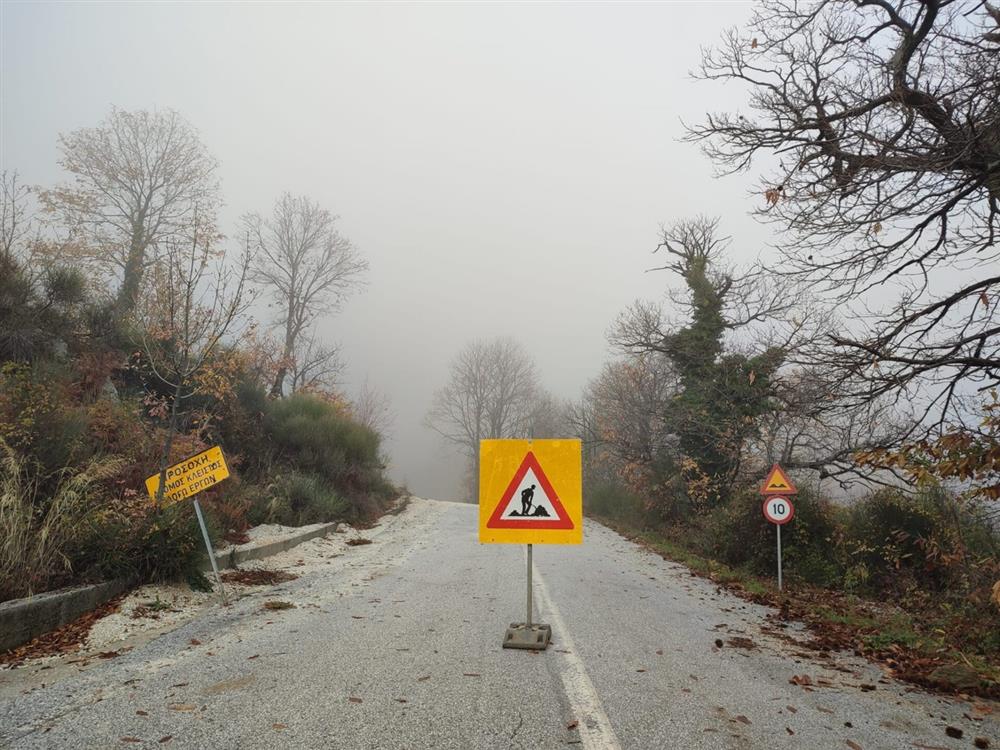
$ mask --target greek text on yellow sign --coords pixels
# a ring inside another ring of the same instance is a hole
[[[163,505],[168,505],[192,496],[211,487],[230,476],[221,447],[215,446],[203,452],[190,457],[168,468],[166,472],[166,486],[163,499]],[[160,483],[160,474],[158,473],[146,479],[147,492],[155,501]]]
[[[581,442],[577,439],[533,440],[481,440],[480,447],[479,539],[481,543],[552,544],[582,544],[582,487]]]

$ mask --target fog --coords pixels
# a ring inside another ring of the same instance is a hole
[[[32,3],[2,2],[0,161],[32,184],[49,185],[63,178],[57,164],[57,134],[99,123],[114,105],[127,109],[174,108],[193,124],[220,164],[224,228],[237,245],[237,219],[247,211],[268,212],[281,191],[308,195],[341,216],[340,227],[370,262],[368,284],[321,324],[322,338],[342,346],[344,391],[355,394],[365,379],[390,396],[395,419],[386,445],[393,477],[424,497],[456,498],[463,464],[423,423],[434,390],[446,380],[449,361],[464,343],[476,337],[514,336],[535,359],[543,385],[561,398],[575,398],[609,355],[605,334],[617,314],[636,297],[659,298],[673,281],[664,272],[650,273],[660,223],[701,213],[723,216],[722,229],[733,236],[732,260],[746,263],[764,252],[769,234],[747,215],[763,196],[751,194],[754,175],[714,179],[712,166],[694,145],[680,142],[682,123],[740,105],[742,92],[691,80],[702,47],[749,15],[748,3],[408,5]]]

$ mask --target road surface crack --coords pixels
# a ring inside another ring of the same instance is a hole
[[[514,750],[515,744],[515,739],[522,727],[524,722],[523,715],[518,714],[518,724],[514,729],[510,737],[509,741],[511,750]]]

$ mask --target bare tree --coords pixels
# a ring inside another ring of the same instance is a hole
[[[17,173],[4,170],[0,175],[0,263],[13,261],[19,247],[32,232],[34,222],[28,206],[31,190],[21,182]]]
[[[331,392],[335,387],[338,379],[343,370],[343,364],[339,357],[339,349],[334,346],[327,346],[318,341],[315,331],[310,331],[308,335],[297,339],[294,351],[288,361],[291,392],[303,390]]]
[[[479,442],[483,439],[494,438],[527,437],[538,390],[536,370],[533,360],[515,340],[502,338],[490,341],[476,340],[464,346],[451,365],[449,382],[435,394],[426,422],[448,442],[458,447],[472,463],[471,475],[475,482],[471,496],[475,498],[478,479]]]
[[[253,279],[266,287],[279,311],[277,323],[284,331],[284,363],[279,369],[271,390],[273,396],[282,396],[285,381],[303,335],[318,317],[337,308],[347,293],[359,284],[368,264],[358,253],[349,239],[341,235],[336,227],[337,217],[311,199],[285,193],[276,202],[270,217],[265,219],[258,214],[244,216],[244,225],[257,249],[252,269]]]
[[[705,53],[699,76],[703,79],[742,82],[749,90],[754,117],[739,113],[711,114],[704,124],[689,128],[689,138],[700,142],[725,173],[748,169],[761,157],[778,167],[763,179],[760,217],[781,227],[785,269],[830,292],[834,301],[847,304],[875,290],[878,295],[853,328],[833,333],[816,359],[819,366],[839,369],[844,384],[854,384],[852,407],[885,395],[902,404],[922,397],[923,423],[933,429],[962,416],[961,391],[988,389],[1000,383],[1000,329],[998,317],[997,231],[1000,227],[1000,9],[982,0],[763,0],[745,32],[729,30],[719,48]],[[894,285],[898,302],[886,305],[884,284]]]
[[[168,430],[161,457],[160,502],[166,485],[165,475],[184,400],[195,394],[194,382],[225,338],[233,329],[250,303],[246,285],[251,256],[246,250],[234,267],[226,267],[225,257],[218,257],[212,248],[213,233],[210,224],[202,235],[195,220],[188,243],[168,242],[164,244],[159,270],[163,273],[152,294],[144,298],[140,310],[143,320],[142,344],[146,359],[154,375],[172,391]]]
[[[654,352],[625,354],[622,359],[606,363],[600,375],[588,385],[584,396],[589,405],[593,425],[591,439],[600,449],[606,463],[622,475],[633,469],[647,467],[666,453],[677,454],[677,440],[666,417],[669,403],[680,391],[679,378],[666,357]]]
[[[527,434],[533,439],[552,439],[565,438],[573,435],[573,425],[570,420],[571,408],[569,404],[562,401],[549,392],[540,388],[534,398],[534,403],[528,418],[528,425]]]
[[[395,417],[388,394],[374,386],[366,378],[357,397],[353,402],[353,416],[358,422],[384,438],[392,428]]]
[[[820,480],[830,479],[846,490],[880,484],[899,486],[901,472],[859,464],[854,458],[859,452],[883,449],[895,445],[911,428],[912,422],[884,398],[854,404],[849,394],[845,395],[836,372],[815,367],[794,366],[788,368],[773,380],[772,398],[780,405],[780,409],[762,416],[759,433],[747,446],[747,471],[757,477],[776,461],[786,468],[814,471]]]
[[[42,202],[71,233],[64,249],[77,260],[109,275],[121,277],[115,307],[120,317],[130,314],[136,306],[145,274],[166,242],[185,242],[198,221],[198,232],[215,234],[215,213],[220,202],[215,159],[209,155],[192,126],[173,110],[127,112],[116,108],[98,127],[80,129],[60,137],[61,166],[71,174],[72,182],[41,193]]]

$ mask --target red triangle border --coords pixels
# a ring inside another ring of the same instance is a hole
[[[778,463],[774,463],[766,478],[761,486],[760,494],[765,496],[780,495],[793,495],[797,494],[797,488],[788,475]],[[769,488],[769,484],[778,477],[782,478],[787,486],[783,488]]]
[[[486,525],[487,528],[498,529],[542,529],[569,530],[575,528],[572,520],[559,499],[533,452],[529,451],[523,460]],[[526,521],[522,520],[502,519],[503,513],[530,467],[558,516],[556,519]]]

